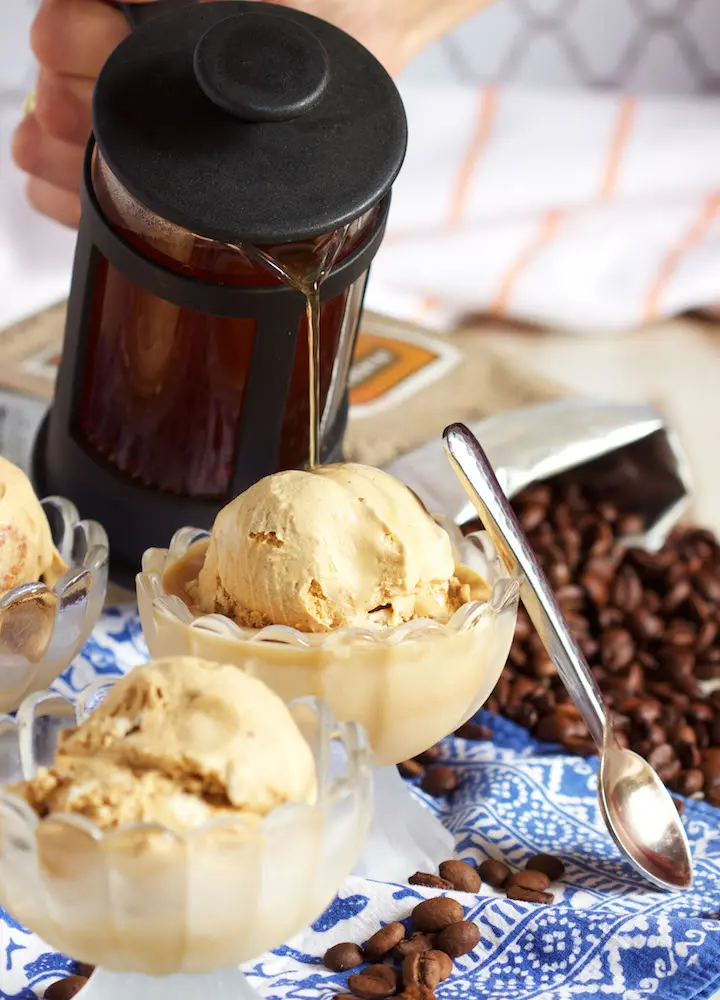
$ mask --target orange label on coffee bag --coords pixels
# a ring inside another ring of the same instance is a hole
[[[414,331],[393,330],[386,333],[360,331],[349,378],[350,403],[354,417],[368,416],[393,407],[449,373],[459,362],[460,352],[450,344]]]

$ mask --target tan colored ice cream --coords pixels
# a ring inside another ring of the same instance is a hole
[[[370,622],[395,626],[418,616],[446,620],[458,606],[471,598],[456,577],[452,547],[447,533],[434,522],[411,491],[384,471],[358,464],[339,464],[318,467],[310,471],[286,471],[264,478],[226,506],[216,517],[203,567],[190,594],[202,613],[222,613],[244,626],[287,625],[305,632],[326,632],[340,627],[367,626]]]
[[[0,457],[0,595],[19,585],[42,580],[51,587],[67,568],[54,547],[50,527],[41,505],[28,478],[23,471],[7,459]]]
[[[263,683],[236,668],[191,657],[159,659],[136,668],[117,683],[100,706],[76,729],[63,734],[52,768],[40,770],[33,779],[13,788],[41,817],[60,812],[82,814],[104,830],[134,822],[159,823],[177,832],[184,832],[222,815],[240,815],[254,823],[283,803],[313,803],[316,795],[316,771],[313,755],[282,700]]]

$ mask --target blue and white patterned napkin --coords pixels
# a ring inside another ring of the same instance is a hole
[[[604,829],[596,800],[597,763],[563,755],[505,720],[492,719],[496,739],[491,743],[471,743],[457,739],[447,740],[447,758],[462,774],[461,786],[446,804],[428,800],[456,835],[458,856],[477,861],[494,856],[520,868],[531,854],[546,850],[563,858],[567,871],[552,906],[539,906],[511,901],[484,885],[480,896],[455,894],[482,932],[476,952],[457,961],[453,977],[438,988],[438,1000],[574,1000],[582,998],[705,1000],[720,992],[720,919],[712,916],[720,910],[720,811],[701,802],[687,802],[684,820],[694,855],[696,876],[693,891],[675,895],[654,891],[622,859]],[[347,939],[361,943],[384,922],[406,918],[418,899],[436,894],[429,890],[349,878],[328,910],[305,933],[247,969],[260,992],[273,1000],[326,1000],[345,989],[346,976],[326,971],[320,961],[328,946]],[[57,686],[70,695],[99,677],[121,673],[148,657],[134,608],[106,612],[84,651]],[[0,910],[0,999],[29,1000],[70,969],[70,964]]]

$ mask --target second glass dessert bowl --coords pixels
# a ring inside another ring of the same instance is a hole
[[[49,524],[55,551],[66,568],[56,580],[20,584],[0,595],[0,712],[14,711],[25,696],[49,686],[70,664],[83,647],[100,616],[107,591],[109,554],[107,533],[99,523],[81,519],[75,506],[65,498],[49,497],[39,502]]]
[[[356,723],[336,724],[326,704],[309,697],[287,706],[315,759],[318,792],[315,802],[286,804],[272,809],[257,826],[240,817],[217,818],[182,834],[159,824],[129,823],[104,831],[80,813],[53,813],[41,819],[24,800],[9,790],[0,791],[0,902],[19,920],[59,951],[99,967],[81,993],[83,1000],[154,1000],[224,998],[258,1000],[237,965],[280,945],[315,920],[329,903],[357,858],[369,823],[371,791],[370,751],[362,729]],[[84,691],[76,705],[47,690],[25,699],[15,719],[0,715],[0,784],[7,785],[33,778],[40,767],[52,764],[61,731],[82,722],[114,684],[103,682]]]
[[[324,633],[306,633],[279,624],[257,629],[242,627],[223,614],[196,615],[180,595],[202,566],[210,534],[186,527],[173,536],[169,549],[150,549],[144,554],[142,571],[137,578],[137,596],[143,630],[152,657],[190,655],[234,664],[263,681],[286,701],[307,695],[325,699],[338,719],[358,721],[368,733],[374,756],[374,815],[364,853],[355,872],[373,878],[402,881],[414,870],[432,870],[453,853],[454,839],[432,812],[419,803],[400,776],[395,765],[422,752],[471,718],[491,693],[506,662],[514,634],[519,595],[518,584],[509,577],[484,531],[463,538],[457,527],[436,518],[450,535],[457,563],[477,572],[488,584],[484,599],[464,603],[446,623],[428,619],[415,619],[394,628],[342,628]]]

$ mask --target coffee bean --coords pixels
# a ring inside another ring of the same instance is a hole
[[[419,984],[413,984],[404,987],[402,991],[398,994],[399,1000],[435,1000],[435,996],[432,990]]]
[[[476,924],[470,921],[462,920],[448,926],[438,934],[436,941],[436,948],[452,958],[457,958],[469,953],[476,947],[480,939],[480,931]]]
[[[716,575],[704,571],[697,574],[696,581],[698,589],[703,596],[716,606],[720,603],[720,578]]]
[[[422,764],[415,760],[408,760],[400,762],[397,767],[403,777],[409,779],[420,777],[425,773],[425,769]]]
[[[399,922],[392,922],[383,927],[370,937],[363,949],[366,961],[374,962],[382,958],[402,941],[405,937],[405,926]]]
[[[72,971],[74,975],[86,978],[89,978],[95,970],[95,966],[87,963],[79,962],[73,962]]]
[[[421,789],[434,797],[440,797],[451,793],[457,787],[458,781],[456,772],[450,767],[446,765],[432,764],[427,770],[421,784]]]
[[[539,739],[551,742],[564,742],[569,738],[582,736],[585,730],[584,724],[579,720],[563,714],[557,707],[553,713],[540,720],[535,731]]]
[[[404,960],[402,966],[402,978],[405,985],[419,984],[433,990],[452,973],[452,960],[443,952],[435,950],[425,952],[408,955]]]
[[[635,645],[632,635],[626,628],[609,628],[601,637],[601,654],[603,666],[612,672],[616,672],[627,666],[633,661],[635,654]]]
[[[684,769],[695,769],[700,767],[701,761],[701,753],[695,742],[683,742],[677,741],[676,746],[676,752],[681,765]]]
[[[502,888],[511,873],[511,869],[503,862],[495,859],[488,859],[480,864],[478,870],[483,882],[495,888]]]
[[[553,902],[554,898],[552,893],[527,889],[517,886],[511,886],[507,892],[507,898],[514,900],[542,904],[549,904]]]
[[[676,758],[675,752],[669,744],[665,743],[658,746],[653,747],[647,757],[648,761],[653,768],[657,769],[672,763]]]
[[[465,739],[471,741],[487,741],[492,740],[493,736],[492,730],[485,726],[471,721],[469,721],[458,728],[455,732],[456,737]]]
[[[453,970],[453,962],[451,957],[445,952],[437,950],[433,950],[425,954],[432,957],[439,967],[440,975],[440,982],[447,980],[451,975]]]
[[[550,885],[550,879],[543,871],[539,870],[528,869],[524,871],[516,872],[509,877],[506,884],[506,891],[513,887],[518,887],[534,891],[544,891],[548,889]]]
[[[660,717],[662,713],[662,706],[658,701],[648,698],[641,698],[635,710],[631,713],[635,723],[648,725],[657,721]]]
[[[677,782],[677,789],[682,795],[691,796],[699,792],[703,789],[705,779],[703,771],[698,768],[691,768],[682,772]]]
[[[456,887],[449,881],[439,876],[428,873],[417,872],[408,878],[408,884],[444,890],[451,890]]]
[[[450,882],[455,890],[472,893],[479,893],[481,885],[481,878],[476,869],[463,861],[449,860],[440,864],[439,869],[440,876]]]
[[[437,744],[415,756],[414,760],[419,763],[427,765],[436,762],[443,753],[442,747]]]
[[[701,767],[704,777],[704,787],[706,799],[713,805],[720,805],[720,748],[710,748],[703,751]]]
[[[72,975],[53,983],[44,990],[44,997],[48,1000],[70,1000],[87,984],[88,980],[85,976]]]
[[[412,934],[410,938],[406,938],[393,948],[393,954],[398,960],[402,961],[407,955],[425,952],[434,948],[434,936],[426,933],[417,932]]]
[[[544,853],[540,853],[532,856],[526,864],[526,869],[542,872],[551,882],[556,881],[562,877],[565,872],[565,867],[562,861],[558,858],[552,855]]]
[[[664,784],[670,788],[674,788],[681,772],[681,766],[679,761],[676,759],[665,764],[658,766],[656,770],[659,778]]]
[[[527,503],[521,510],[519,515],[521,524],[525,532],[530,532],[546,519],[547,511],[546,507],[541,504],[535,503]]]
[[[414,928],[419,931],[427,933],[437,933],[450,924],[463,920],[464,910],[460,903],[448,897],[438,897],[422,901],[413,909],[411,917]]]
[[[631,618],[630,627],[638,638],[648,640],[657,638],[664,633],[665,626],[663,620],[658,616],[653,614],[645,607],[641,607],[636,610]]]
[[[327,950],[323,958],[323,964],[329,969],[334,972],[344,972],[363,964],[364,960],[363,953],[359,946],[353,943],[347,942],[345,943],[340,943]]]
[[[643,598],[643,589],[636,572],[629,565],[620,569],[611,588],[611,599],[614,604],[622,608],[627,612],[633,612],[640,608]]]
[[[352,993],[361,1000],[381,1000],[392,995],[396,992],[398,984],[395,971],[386,965],[376,964],[365,969],[361,972],[353,974],[348,977],[348,986]]]

